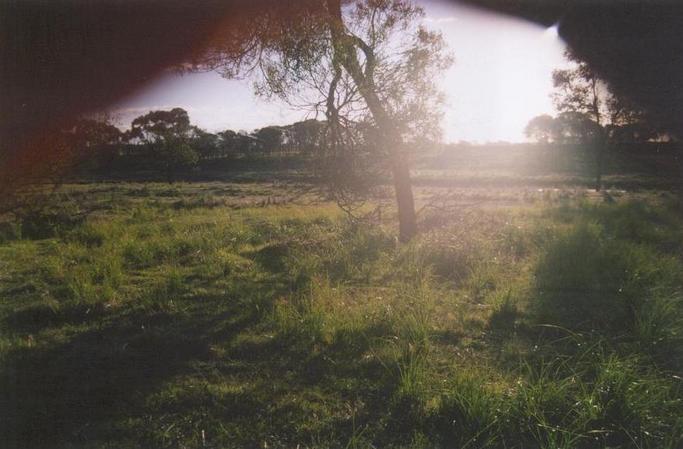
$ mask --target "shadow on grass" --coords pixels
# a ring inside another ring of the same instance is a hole
[[[32,305],[8,314],[2,325],[20,341],[33,332],[37,337],[35,343],[19,343],[6,352],[0,372],[0,409],[8,412],[0,423],[0,446],[7,448],[141,447],[256,447],[267,441],[271,447],[296,445],[300,441],[348,441],[357,432],[356,423],[367,424],[384,413],[390,392],[382,390],[387,372],[376,360],[363,358],[372,335],[382,335],[386,330],[366,329],[333,337],[333,343],[323,344],[315,340],[293,339],[270,335],[266,319],[271,300],[288,288],[278,276],[238,283],[223,292],[174,300],[172,306],[157,298],[158,303],[125,304],[112,310],[101,305],[61,304],[55,311],[44,305]]]
[[[55,308],[42,304],[34,304],[21,308],[17,310],[6,318],[3,323],[4,328],[20,334],[33,334],[47,328],[58,328],[64,326],[75,326],[83,324],[93,320],[103,318],[107,313],[105,305],[101,303],[92,304],[76,303],[69,303],[60,305]]]
[[[255,320],[250,311],[229,310],[205,312],[198,306],[192,312],[184,314],[130,310],[95,322],[92,315],[89,328],[72,336],[68,330],[50,343],[29,348],[25,346],[8,351],[0,370],[2,387],[0,407],[7,415],[0,423],[0,442],[6,448],[92,447],[107,441],[136,441],[140,435],[131,434],[126,422],[145,410],[146,397],[166,382],[191,370],[192,364],[210,361],[212,357],[210,347],[215,331],[220,330],[221,338],[228,340]],[[19,312],[8,321],[16,326],[14,331],[36,329],[37,321],[44,314],[34,311]],[[79,308],[62,316],[42,317],[51,325],[68,325],[82,320],[83,313]],[[202,306],[210,308],[208,299]]]
[[[412,412],[404,402],[396,402],[395,397],[398,386],[398,368],[393,361],[384,360],[372,351],[378,339],[386,340],[389,330],[383,322],[351,329],[338,329],[324,336],[317,334],[314,330],[307,332],[304,325],[296,331],[258,337],[235,342],[224,356],[229,362],[220,368],[221,379],[231,379],[231,385],[249,386],[248,407],[230,405],[234,395],[214,394],[209,402],[219,404],[216,410],[221,410],[221,427],[230,426],[234,430],[218,436],[217,447],[263,447],[264,442],[270,447],[347,447],[347,443],[361,439],[370,447],[370,442],[381,447],[404,442],[419,425],[415,423],[407,425]]]

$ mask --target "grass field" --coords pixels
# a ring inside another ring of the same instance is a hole
[[[683,269],[683,219],[675,195],[658,190],[596,194],[581,187],[560,188],[472,186],[444,189],[424,184],[418,188],[421,235],[408,245],[398,245],[389,192],[376,200],[384,209],[375,223],[355,223],[306,185],[261,183],[198,182],[173,184],[135,183],[74,184],[65,187],[53,207],[0,226],[0,446],[7,448],[579,448],[677,449],[683,446]]]

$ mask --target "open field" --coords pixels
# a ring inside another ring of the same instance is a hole
[[[683,307],[682,298],[683,218],[675,195],[659,190],[593,192],[580,185],[566,187],[556,177],[550,185],[459,185],[448,188],[416,182],[422,234],[408,245],[397,245],[389,190],[374,200],[383,210],[373,223],[354,223],[307,184],[250,182],[118,183],[65,185],[53,207],[0,226],[0,446],[8,448],[553,448],[679,448],[683,443]]]

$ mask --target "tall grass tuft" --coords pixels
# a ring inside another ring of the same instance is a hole
[[[538,264],[536,271],[536,286],[534,306],[541,322],[563,326],[571,329],[611,334],[633,333],[643,309],[647,307],[648,301],[655,301],[654,288],[671,293],[677,289],[681,280],[681,264],[675,258],[658,253],[647,247],[629,242],[611,239],[598,224],[587,223],[569,231],[550,243]]]

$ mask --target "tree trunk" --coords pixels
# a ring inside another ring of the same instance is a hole
[[[606,141],[605,131],[602,126],[601,122],[600,101],[598,90],[598,81],[595,76],[591,76],[592,100],[592,110],[597,126],[597,137],[595,138],[596,146],[594,150],[596,153],[596,173],[595,188],[596,192],[601,191],[601,182],[603,167],[603,160]]]
[[[596,152],[596,168],[595,189],[598,193],[602,187],[602,182],[601,182],[604,163],[604,159],[606,143],[606,138],[601,131],[596,142],[596,147],[594,151]]]
[[[392,162],[391,168],[397,204],[399,223],[399,240],[402,242],[410,241],[417,233],[417,225],[409,166],[402,159],[398,159]]]
[[[367,71],[367,65],[374,65],[374,52],[357,37],[349,35],[343,23],[340,0],[327,0],[328,13],[330,14],[330,29],[335,57],[351,77],[365,101],[381,133],[383,144],[387,146],[390,153],[390,164],[396,196],[399,222],[399,238],[403,243],[411,240],[417,233],[417,223],[409,168],[402,153],[402,141],[376,91],[372,71]],[[365,73],[356,55],[356,45],[359,41],[367,59]]]
[[[596,171],[595,186],[595,190],[599,192],[601,189],[601,183],[603,163],[603,145],[599,144],[597,149],[596,160]]]

